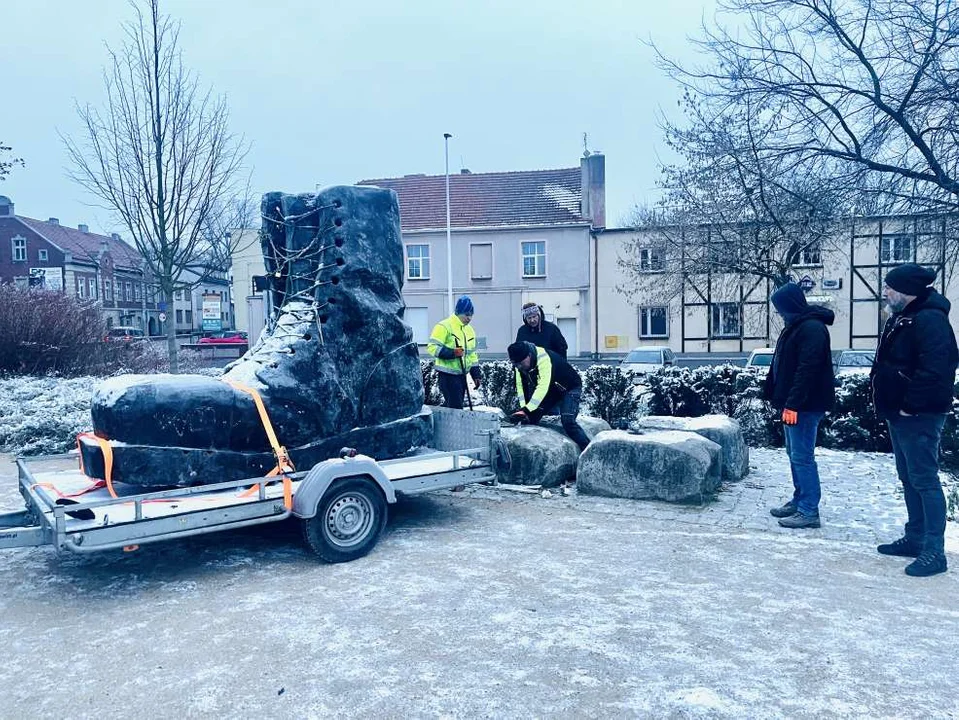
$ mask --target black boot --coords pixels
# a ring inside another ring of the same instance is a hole
[[[220,379],[197,376],[122,376],[104,382],[94,395],[92,410],[95,433],[114,442],[113,480],[147,486],[193,485],[261,475],[275,467],[276,461],[248,387],[260,394],[279,441],[300,470],[334,455],[345,444],[374,457],[392,457],[431,440],[429,413],[423,409],[423,390],[417,349],[410,328],[403,322],[403,253],[397,199],[393,191],[366,187],[333,187],[314,195],[267,194],[263,199],[263,249],[276,309],[270,326],[244,357],[232,364]],[[96,444],[87,443],[81,449],[88,475],[103,477],[103,458]]]
[[[923,551],[913,562],[906,566],[905,574],[916,577],[924,577],[946,572],[947,568],[947,561],[944,553],[939,552]]]
[[[918,558],[921,553],[921,545],[904,537],[902,537],[890,543],[877,545],[877,551],[881,554],[891,556],[896,556]]]

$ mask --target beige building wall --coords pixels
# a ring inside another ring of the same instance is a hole
[[[252,292],[252,276],[265,274],[265,267],[259,240],[258,229],[243,229],[240,233],[232,259],[232,293],[234,305],[234,316],[235,328],[242,331],[249,332],[250,328],[248,313],[248,298]]]
[[[649,230],[608,230],[599,236],[597,254],[597,280],[599,353],[619,356],[634,347],[645,345],[667,345],[676,352],[738,353],[774,344],[783,324],[764,302],[772,288],[761,280],[750,296],[748,282],[742,293],[759,304],[743,306],[743,334],[756,339],[722,338],[690,340],[707,336],[707,307],[692,304],[705,302],[691,287],[695,286],[714,303],[738,302],[739,286],[718,280],[707,294],[707,278],[691,278],[685,294],[685,313],[681,296],[667,297],[665,281],[662,294],[648,291],[645,297],[629,298],[626,291],[629,279],[619,263],[635,239],[653,244],[657,236]],[[942,262],[941,239],[947,231],[944,225],[911,218],[871,218],[854,220],[841,229],[834,240],[823,246],[820,264],[793,267],[796,281],[808,278],[814,285],[807,293],[808,302],[830,308],[837,316],[829,331],[833,349],[874,348],[886,316],[878,297],[882,289],[882,278],[894,265],[910,261],[937,266]],[[668,337],[640,338],[640,310],[641,306],[668,306]],[[955,304],[959,303],[959,283],[946,256],[946,286],[938,279],[935,286]],[[952,312],[952,324],[959,332],[959,314]]]

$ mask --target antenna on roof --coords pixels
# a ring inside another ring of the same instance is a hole
[[[583,157],[588,158],[591,154],[588,148],[588,136],[585,131],[583,134],[583,144],[584,150]]]

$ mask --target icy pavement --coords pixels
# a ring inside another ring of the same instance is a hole
[[[782,451],[753,451],[753,474],[701,508],[553,494],[544,498],[484,487],[411,499],[397,507],[387,532],[371,556],[346,565],[320,565],[303,549],[294,523],[146,547],[135,553],[59,558],[49,550],[0,551],[0,639],[6,659],[0,669],[0,717],[98,718],[155,717],[714,717],[891,717],[922,718],[959,717],[959,674],[955,669],[959,583],[955,524],[950,522],[951,572],[917,580],[902,573],[906,560],[878,556],[874,542],[896,536],[903,512],[889,457],[823,451],[823,529],[791,532],[778,527],[766,508],[783,501],[790,485]],[[17,506],[12,466],[0,467],[0,505]]]

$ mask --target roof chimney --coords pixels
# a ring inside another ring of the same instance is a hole
[[[460,171],[460,174],[464,175],[468,175],[472,173],[471,172],[470,170],[466,168],[462,168]]]
[[[119,234],[115,232],[111,233],[111,238],[115,241],[120,241],[121,239]]]
[[[605,158],[602,153],[594,151],[581,159],[582,183],[582,213],[585,218],[589,219],[593,228],[605,228]]]
[[[0,195],[0,216],[15,216],[14,208],[14,204],[8,197]]]
[[[85,233],[89,233],[89,229],[88,225],[84,224],[79,224],[78,226],[78,230]]]
[[[59,219],[54,217],[50,217],[47,221],[49,224],[58,225],[59,225]]]

